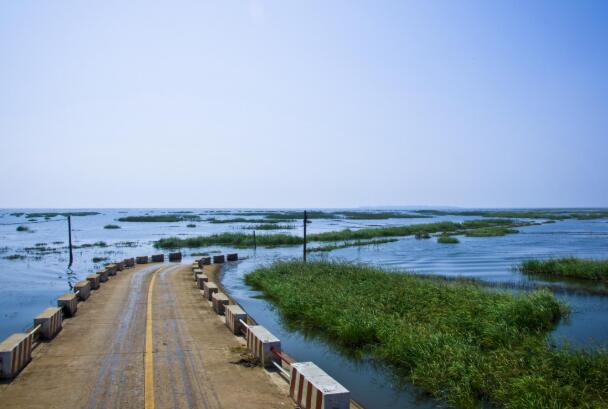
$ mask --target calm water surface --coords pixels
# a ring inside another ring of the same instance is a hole
[[[586,294],[585,289],[599,289],[597,284],[571,281],[550,282],[543,278],[523,276],[513,268],[524,259],[532,257],[546,258],[571,255],[583,257],[608,258],[608,220],[565,221],[522,228],[520,234],[491,238],[461,238],[458,245],[442,245],[433,240],[417,240],[409,237],[383,245],[341,249],[326,253],[311,253],[310,258],[331,258],[371,264],[393,269],[448,276],[465,276],[516,289],[546,283],[555,287],[557,296],[570,305],[572,313],[568,320],[559,324],[552,334],[556,342],[584,348],[608,347],[608,297]],[[115,220],[128,215],[168,214],[177,210],[149,209],[101,209],[99,215],[72,218],[74,245],[82,245],[103,241],[107,246],[76,249],[74,266],[68,270],[67,225],[64,217],[56,217],[40,223],[27,224],[30,232],[17,232],[16,227],[28,219],[9,214],[28,210],[0,209],[0,339],[30,326],[34,316],[48,306],[54,305],[56,297],[71,289],[71,285],[100,268],[106,262],[93,263],[93,257],[107,257],[111,260],[156,252],[151,244],[162,237],[199,235],[228,231],[243,231],[244,224],[211,224],[207,222],[195,222],[196,228],[187,228],[189,222],[167,223],[122,223]],[[229,265],[223,272],[222,282],[226,289],[259,322],[280,338],[285,349],[298,360],[312,360],[351,390],[355,399],[370,408],[426,408],[441,407],[440,403],[425,398],[412,387],[395,387],[386,372],[369,361],[349,359],[320,339],[309,338],[284,326],[276,312],[267,302],[253,297],[257,294],[242,283],[242,275],[276,259],[301,257],[300,247],[237,251],[247,259]],[[400,225],[445,220],[460,221],[479,217],[443,216],[421,219],[359,220],[313,220],[308,232],[314,232],[382,225]],[[185,250],[185,264],[196,258],[188,254],[197,251],[227,251],[232,249],[216,246],[210,248]],[[179,209],[206,217],[226,217],[204,209]],[[301,235],[301,222],[295,228],[284,232]],[[102,228],[107,224],[119,224],[122,229],[112,230]],[[13,255],[24,256],[23,259],[12,260],[5,258]],[[31,249],[45,247],[47,251]]]

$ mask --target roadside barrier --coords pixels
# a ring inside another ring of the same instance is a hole
[[[151,256],[151,261],[154,262],[164,262],[164,254],[156,254]]]
[[[201,273],[196,275],[197,279],[197,288],[202,289],[204,289],[204,283],[209,281],[207,275],[203,274],[205,273]]]
[[[312,362],[291,363],[290,395],[297,405],[303,409],[349,409],[350,405],[350,392]]]
[[[230,253],[232,254],[227,254],[226,259],[227,257],[227,261],[237,261],[238,259],[238,254],[236,253]]]
[[[108,281],[108,270],[106,269],[102,270],[100,270],[95,273],[99,276],[100,283],[101,281],[102,283]]]
[[[168,258],[170,262],[180,262],[182,259],[182,253],[180,252],[175,252],[173,253],[169,253],[169,254]]]
[[[125,267],[124,261],[120,261],[115,263],[117,271],[123,271]]]
[[[205,265],[210,265],[211,263],[211,257],[207,256],[208,257],[202,257],[199,261],[199,267],[201,268]]]
[[[105,266],[105,268],[109,276],[113,276],[116,275],[117,271],[117,267],[116,264],[109,264]]]
[[[225,256],[223,255],[217,255],[213,256],[213,263],[216,264],[221,264],[225,262]]]
[[[241,333],[243,326],[240,321],[244,322],[247,318],[247,315],[243,309],[239,306],[235,304],[231,305],[227,305],[225,308],[225,324],[231,331],[235,336]]]
[[[87,281],[89,282],[92,290],[95,290],[99,288],[100,286],[100,276],[97,274],[92,274],[86,276]]]
[[[203,271],[199,268],[197,267],[192,269],[193,273],[193,277],[196,282],[197,279],[197,275],[203,274]]]
[[[78,297],[81,301],[85,301],[90,295],[91,289],[91,283],[88,281],[83,281],[76,283],[74,286],[75,293],[77,293]]]
[[[71,317],[75,315],[77,311],[78,301],[77,294],[73,293],[67,293],[60,296],[57,300],[57,306],[62,309],[66,316]]]
[[[229,298],[223,293],[218,291],[218,292],[212,294],[212,303],[214,311],[219,315],[224,315],[225,308],[229,303]]]
[[[52,339],[61,331],[62,327],[62,309],[57,307],[49,307],[37,316],[34,320],[34,327],[41,325],[40,332],[40,337],[48,340]]]
[[[147,264],[148,262],[148,256],[137,256],[135,262],[136,260],[136,264]]]
[[[247,328],[247,334],[246,339],[248,348],[254,357],[259,359],[262,365],[267,368],[272,366],[273,357],[274,355],[271,350],[271,348],[280,352],[281,348],[280,340],[277,338],[261,325],[249,325]]]
[[[131,268],[135,266],[135,259],[133,258],[126,258],[128,259],[124,259],[124,264],[126,268]]]
[[[211,301],[212,294],[219,291],[219,290],[218,286],[214,283],[210,282],[204,282],[203,284],[204,298],[209,301]]]
[[[16,333],[11,335],[0,343],[0,379],[13,379],[31,360],[31,356],[33,344],[33,334],[31,333]]]

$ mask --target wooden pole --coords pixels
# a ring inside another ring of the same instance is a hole
[[[253,231],[253,238],[254,250],[258,249],[257,248],[256,237],[256,233],[254,229]]]
[[[303,222],[304,223],[303,228],[303,236],[304,240],[303,247],[303,260],[305,264],[307,261],[307,212],[305,209],[304,213],[304,217]]]
[[[70,267],[73,263],[73,250],[72,243],[71,224],[71,217],[69,214],[67,217],[68,221],[68,225],[69,243],[69,265]]]

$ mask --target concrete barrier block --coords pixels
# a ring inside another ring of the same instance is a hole
[[[197,287],[200,289],[204,289],[204,283],[207,282],[208,282],[208,278],[206,274],[200,273],[201,274],[197,274]]]
[[[30,333],[17,333],[11,335],[0,343],[0,379],[12,379],[31,361],[31,357],[33,341],[33,335]]]
[[[197,275],[201,274],[204,272],[200,269],[198,268],[194,268],[196,269],[193,269],[193,277],[195,281],[196,279]]]
[[[83,281],[76,283],[74,286],[74,291],[78,291],[78,297],[81,301],[85,301],[90,296],[91,288],[91,283],[88,281]]]
[[[202,268],[202,266],[206,265],[210,265],[211,263],[211,257],[203,257],[200,259],[201,265],[200,267]]]
[[[241,335],[242,325],[240,321],[241,319],[246,323],[247,315],[243,309],[237,305],[227,305],[224,310],[225,318],[225,322],[226,326],[230,329],[233,334],[237,335]]]
[[[350,405],[350,392],[312,362],[291,363],[290,395],[297,405],[303,409],[349,409]]]
[[[62,308],[49,307],[40,314],[34,319],[34,326],[41,325],[40,334],[41,338],[49,340],[55,337],[58,332],[62,329]]]
[[[124,264],[126,268],[130,268],[134,267],[135,263],[135,259],[133,258],[126,258],[128,259],[124,259]]]
[[[219,290],[216,284],[211,282],[205,282],[203,283],[203,287],[204,295],[205,299],[211,301],[212,294],[219,291]]]
[[[221,264],[225,262],[225,256],[223,255],[217,255],[213,256],[213,263],[216,264]]]
[[[95,273],[99,276],[99,281],[103,283],[104,282],[108,281],[109,273],[107,269],[103,269],[105,270],[100,270]]]
[[[116,264],[109,264],[105,266],[105,270],[106,269],[109,276],[113,276],[116,275],[117,271],[118,271],[117,268]]]
[[[115,264],[116,265],[117,271],[123,271],[125,267],[124,261],[120,261],[113,264]]]
[[[182,259],[182,253],[180,252],[175,252],[173,253],[169,253],[169,255],[168,257],[170,262],[180,262]]]
[[[136,260],[136,264],[147,264],[148,262],[148,256],[137,256],[135,262]]]
[[[70,317],[75,315],[77,311],[78,302],[78,298],[76,294],[72,293],[67,293],[60,296],[57,300],[57,306],[61,308],[66,316]]]
[[[151,261],[154,262],[164,262],[164,254],[156,254],[151,256]]]
[[[227,254],[226,259],[227,257],[227,261],[237,261],[238,259],[238,254],[236,253],[230,253],[232,254]]]
[[[212,302],[213,308],[216,313],[220,315],[224,315],[225,307],[230,303],[229,299],[226,294],[223,293],[218,291],[218,292],[212,294]]]
[[[275,351],[280,352],[281,348],[280,340],[273,335],[266,329],[262,326],[258,325],[250,325],[247,331],[247,347],[254,357],[258,358],[264,367],[271,367],[274,356],[271,351],[273,347]]]
[[[97,274],[92,274],[86,276],[87,281],[90,283],[92,291],[93,290],[98,289],[100,286],[100,276]]]

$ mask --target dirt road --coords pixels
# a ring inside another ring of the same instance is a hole
[[[85,302],[79,303],[76,317],[64,321],[64,328],[55,339],[35,349],[32,362],[12,382],[0,384],[0,405],[3,409],[24,408],[209,408],[293,408],[294,404],[289,397],[287,384],[276,374],[270,374],[258,367],[248,368],[237,364],[243,343],[226,329],[220,316],[216,315],[194,286],[188,266],[172,264],[152,264],[120,272],[98,290]]]

